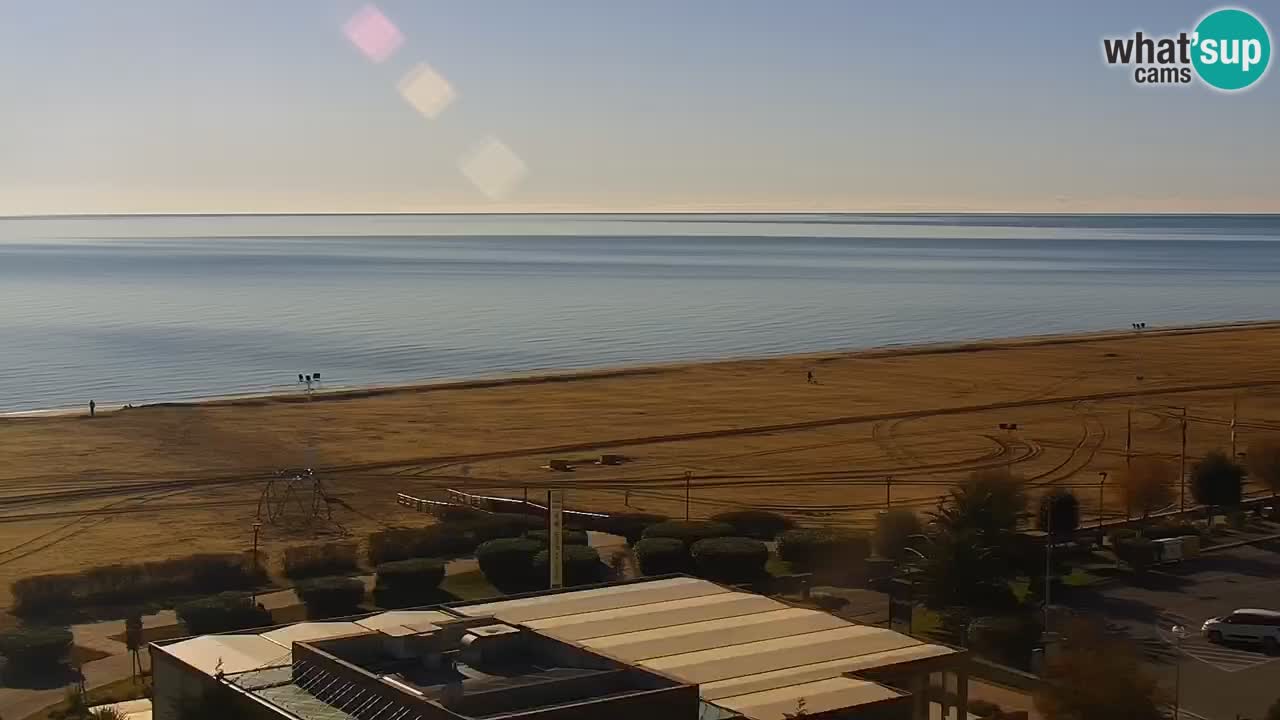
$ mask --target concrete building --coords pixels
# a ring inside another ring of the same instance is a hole
[[[297,624],[263,632],[203,636],[151,645],[156,720],[176,720],[181,703],[202,696],[233,706],[237,716],[281,720],[463,720],[471,718],[562,720],[728,720],[783,720],[803,709],[806,718],[838,720],[924,720],[931,716],[965,718],[967,683],[965,652],[877,627],[853,624],[832,615],[687,577],[671,577],[437,608],[382,613],[350,621]]]

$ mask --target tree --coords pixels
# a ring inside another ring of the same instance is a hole
[[[1086,621],[1076,620],[1068,626],[1064,635],[1064,646],[1058,656],[1048,664],[1045,677],[1047,681],[1035,695],[1035,707],[1046,720],[1160,720],[1165,717],[1162,707],[1164,700],[1155,679],[1146,672],[1131,644],[1107,635],[1102,627]]]
[[[1191,478],[1191,488],[1193,496],[1198,503],[1208,506],[1211,525],[1215,507],[1238,505],[1241,501],[1244,476],[1244,469],[1224,452],[1214,450],[1209,453],[1193,467]]]
[[[918,516],[912,511],[904,509],[893,509],[878,515],[873,538],[875,550],[879,556],[895,560],[901,560],[912,536],[921,534],[922,528]]]
[[[1041,497],[1038,516],[1039,527],[1054,537],[1069,537],[1079,528],[1079,502],[1075,495],[1068,490],[1059,488],[1051,491]]]
[[[1249,445],[1247,453],[1247,463],[1250,474],[1261,482],[1271,490],[1273,494],[1280,493],[1280,437],[1272,436],[1255,441]]]
[[[1154,458],[1134,458],[1120,475],[1120,481],[1129,511],[1136,510],[1141,511],[1143,519],[1149,518],[1150,513],[1166,506],[1171,503],[1174,497],[1173,487],[1177,477],[1177,470],[1170,464]]]

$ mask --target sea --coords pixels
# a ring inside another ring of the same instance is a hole
[[[299,390],[298,375],[318,375],[324,389],[500,376],[510,374],[851,349],[1066,332],[1280,319],[1280,215],[1061,215],[817,214],[89,216],[0,219],[0,413],[145,403]]]

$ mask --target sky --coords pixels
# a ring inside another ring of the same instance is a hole
[[[1188,30],[1216,4],[1175,0],[1112,2],[777,0],[382,0],[373,6],[349,0],[0,0],[0,215],[101,213],[302,212],[749,211],[1280,212],[1280,76],[1274,70],[1247,93],[1222,94],[1200,85],[1139,87],[1128,70],[1104,64],[1101,38]],[[380,16],[393,25],[402,43],[373,42],[363,50],[348,35],[353,19]],[[1280,2],[1248,6],[1273,28],[1280,27]]]

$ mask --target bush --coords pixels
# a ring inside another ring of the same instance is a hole
[[[364,582],[355,578],[337,577],[306,579],[295,587],[295,591],[306,607],[309,618],[314,619],[352,615],[357,613],[365,593]]]
[[[828,579],[833,582],[843,582],[857,577],[865,572],[865,562],[869,554],[869,539],[864,535],[838,529],[820,528],[803,528],[784,532],[779,538],[778,551],[780,557],[790,563],[797,571],[814,573],[823,579]]]
[[[577,545],[584,546],[589,544],[588,536],[586,532],[581,530],[564,530],[563,537],[563,545]],[[545,546],[549,544],[549,531],[544,529],[528,531],[524,533],[524,537],[540,542]]]
[[[783,515],[773,512],[747,509],[724,512],[711,517],[712,521],[724,523],[732,527],[735,535],[762,540],[772,540],[780,533],[793,527],[794,523]]]
[[[444,562],[434,559],[418,558],[406,560],[389,562],[378,566],[376,570],[376,581],[373,593],[376,604],[383,608],[398,607],[407,607],[430,603],[445,575]]]
[[[894,509],[880,514],[877,518],[874,539],[876,555],[894,560],[901,560],[909,543],[909,537],[923,533],[919,518],[913,511],[902,509]]]
[[[446,524],[417,528],[401,528],[378,531],[368,535],[368,562],[374,566],[388,562],[416,558],[445,558],[469,554],[475,550],[478,544],[477,536],[472,529],[456,524]]]
[[[1070,537],[1079,527],[1080,512],[1079,501],[1073,493],[1066,489],[1056,488],[1043,495],[1040,499],[1038,514],[1039,528],[1051,533],[1055,538]]]
[[[73,636],[69,628],[30,626],[16,629],[0,634],[0,653],[13,665],[23,670],[34,669],[48,669],[66,663],[73,644]]]
[[[283,561],[284,574],[292,579],[342,574],[358,570],[357,553],[357,544],[353,542],[339,542],[316,545],[291,547],[285,550]]]
[[[691,568],[692,562],[688,548],[682,540],[671,538],[645,538],[634,544],[634,552],[642,575],[658,575],[687,572]]]
[[[769,552],[765,544],[757,540],[739,537],[713,537],[694,542],[690,551],[699,576],[714,580],[732,583],[741,583],[752,582],[765,574],[765,566],[768,560]]]
[[[975,652],[985,658],[1007,666],[1025,669],[1030,666],[1031,654],[1041,639],[1042,627],[1036,617],[1030,614],[1016,614],[1012,615],[975,618],[970,625],[969,636],[969,647]]]
[[[520,538],[527,532],[547,529],[547,519],[535,516],[510,513],[495,513],[482,516],[474,520],[458,524],[456,527],[470,529],[473,533],[477,541],[481,543],[490,540],[502,538]]]
[[[225,592],[212,597],[197,600],[182,604],[176,610],[179,619],[191,634],[208,634],[268,626],[272,624],[272,617],[268,611],[255,605],[248,596],[234,592]]]
[[[83,606],[150,602],[160,598],[186,594],[208,594],[226,590],[248,589],[266,579],[261,567],[255,567],[250,553],[199,554],[160,561],[104,566],[77,573],[34,576],[16,581],[10,586],[15,599],[14,610],[20,614],[48,613]]]
[[[481,570],[489,582],[504,593],[525,591],[539,587],[538,579],[533,570],[533,558],[544,549],[542,543],[525,538],[500,538],[485,542],[478,547],[475,554]]]
[[[1151,540],[1144,538],[1131,538],[1133,539],[1122,540],[1114,547],[1114,551],[1118,558],[1127,564],[1136,572],[1143,572],[1156,562],[1157,556],[1156,544]]]
[[[725,523],[706,521],[692,521],[670,520],[649,526],[643,533],[643,538],[657,538],[661,537],[677,539],[683,541],[686,545],[691,546],[698,541],[712,538],[732,536],[734,532],[732,527]]]
[[[562,559],[563,569],[563,585],[570,586],[597,583],[607,580],[609,575],[609,568],[601,560],[596,549],[581,545],[564,545]],[[533,557],[531,570],[535,578],[540,578],[539,588],[549,583],[550,571],[550,550],[541,550]]]
[[[664,522],[668,519],[666,516],[646,513],[617,513],[604,518],[598,518],[592,521],[593,529],[603,532],[624,537],[628,544],[634,544],[642,538],[644,530],[653,525]]]

